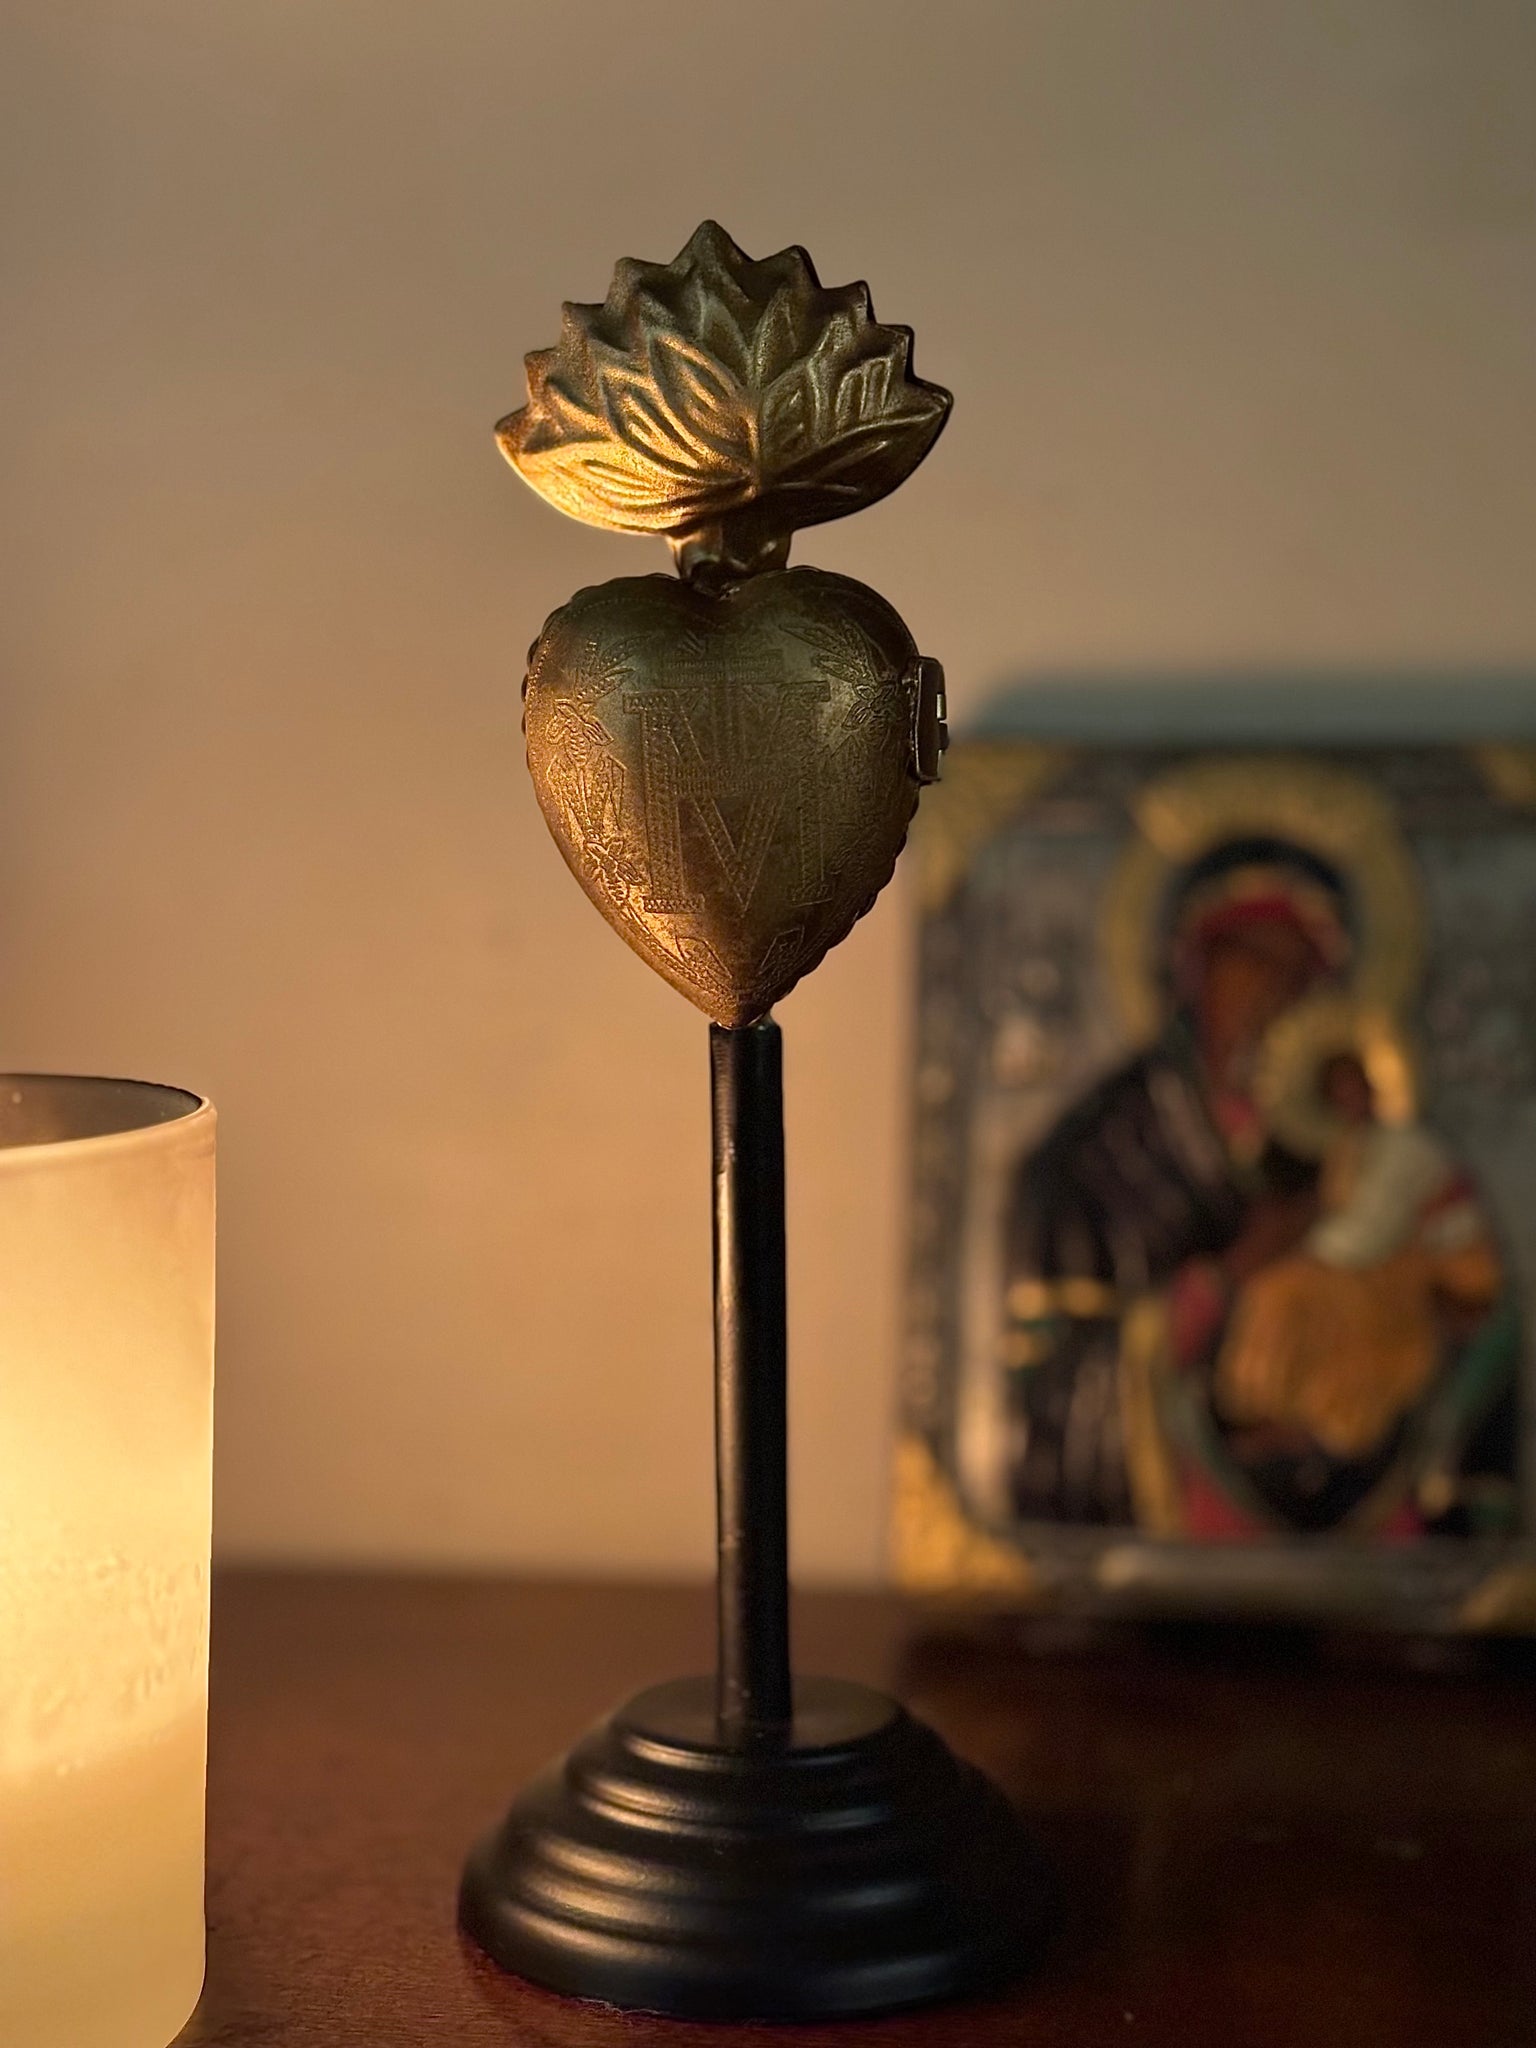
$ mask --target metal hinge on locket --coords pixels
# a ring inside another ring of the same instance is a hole
[[[920,785],[927,786],[940,780],[942,756],[949,744],[944,670],[940,662],[933,657],[919,656],[908,668],[902,679],[911,694],[913,710],[911,764],[913,777]]]

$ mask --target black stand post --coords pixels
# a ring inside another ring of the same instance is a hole
[[[639,1695],[528,1788],[467,1862],[460,1893],[460,1924],[502,1966],[559,1992],[682,2018],[808,2020],[873,2013],[970,1993],[1015,1974],[1032,1955],[1042,1924],[1045,1886],[1040,1858],[1002,1794],[893,1701],[864,1687],[829,1678],[791,1681],[788,1638],[784,1179],[780,1032],[769,1019],[737,1030],[711,1026],[720,1647],[716,1677],[670,1681]]]
[[[738,1745],[782,1736],[792,1720],[788,1598],[785,1221],[781,1034],[776,1023],[766,1020],[737,1031],[711,1025],[718,1594],[718,1717],[723,1738]]]

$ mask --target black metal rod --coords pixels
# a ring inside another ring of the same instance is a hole
[[[776,1023],[766,1020],[737,1030],[711,1025],[716,1425],[718,1540],[718,1715],[722,1732],[733,1741],[768,1736],[785,1729],[792,1719],[788,1602],[785,1216],[781,1035]]]

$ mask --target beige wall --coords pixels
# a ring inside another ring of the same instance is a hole
[[[618,254],[668,258],[708,212],[756,254],[803,240],[830,282],[867,274],[881,313],[916,325],[919,367],[958,392],[953,429],[898,497],[798,552],[876,582],[948,666],[959,713],[1030,663],[1531,658],[1536,434],[1536,12],[1521,0],[829,1],[684,10],[487,0],[11,0],[0,35],[2,723],[0,727],[0,1051],[8,1064],[130,1071],[204,1087],[222,1109],[221,1533],[229,1553],[695,1570],[709,1546],[705,1039],[702,1021],[598,924],[547,842],[518,759],[518,659],[542,617],[579,585],[663,563],[653,544],[602,538],[550,514],[499,463],[488,429],[521,396],[521,352],[554,339],[559,299],[600,296]],[[782,1010],[790,1060],[796,1548],[805,1576],[865,1577],[879,1569],[899,1241],[906,923],[899,890]]]

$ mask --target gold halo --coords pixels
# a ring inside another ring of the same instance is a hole
[[[1343,997],[1320,995],[1303,1000],[1272,1024],[1260,1046],[1253,1094],[1266,1128],[1285,1148],[1302,1157],[1315,1158],[1325,1155],[1349,1127],[1321,1100],[1317,1084],[1323,1062],[1336,1054],[1353,1053],[1361,1060],[1374,1095],[1377,1120],[1396,1126],[1413,1122],[1418,1110],[1418,1077],[1412,1051],[1388,1012],[1364,1007]]]
[[[1109,985],[1127,1029],[1138,1042],[1154,1038],[1165,1020],[1166,994],[1159,974],[1160,912],[1170,885],[1180,873],[1227,841],[1270,837],[1320,857],[1341,872],[1350,888],[1356,924],[1354,965],[1347,982],[1350,995],[1367,1008],[1396,1011],[1418,987],[1423,955],[1422,911],[1416,870],[1387,799],[1362,776],[1326,762],[1279,753],[1196,760],[1152,778],[1132,801],[1137,829],[1104,892],[1100,936]]]

